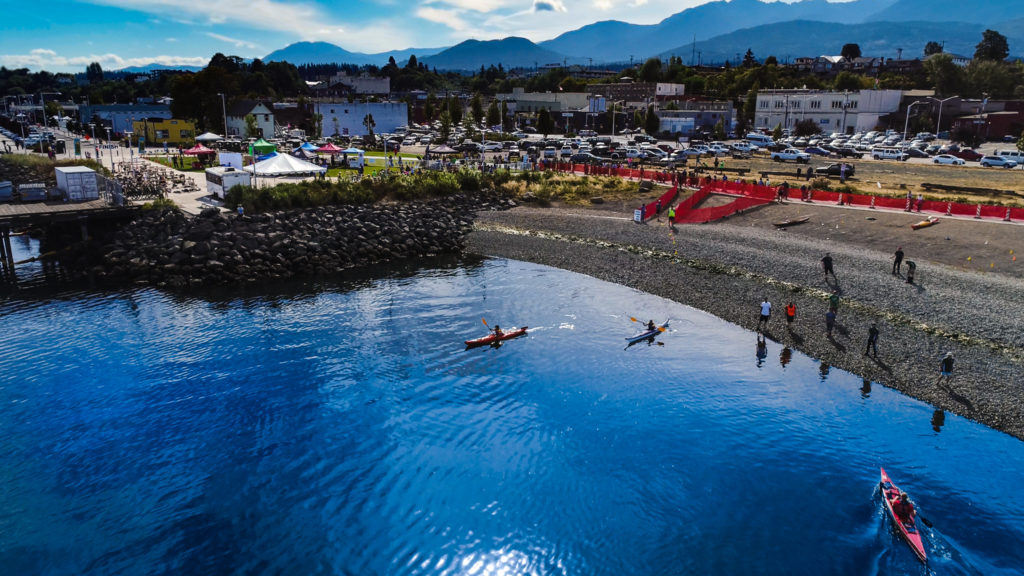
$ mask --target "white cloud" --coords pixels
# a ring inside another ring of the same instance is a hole
[[[557,12],[568,12],[564,4],[561,0],[534,0],[533,5],[533,11],[536,12],[546,11]]]
[[[167,37],[169,38],[165,38],[165,41],[170,43],[177,42],[178,40],[177,38],[171,37]]]
[[[70,57],[61,56],[52,50],[36,49],[27,54],[0,54],[0,65],[11,67],[26,67],[32,69],[44,69],[49,70],[79,68],[83,69],[92,62],[99,62],[104,69],[116,69],[132,66],[141,66],[152,63],[157,63],[169,66],[180,65],[205,66],[209,59],[205,57],[187,57],[162,55],[125,58],[113,53],[101,54],[94,54]]]
[[[342,26],[319,7],[308,2],[281,2],[273,0],[212,0],[198,2],[174,0],[87,0],[93,3],[110,6],[172,18],[180,22],[194,20],[202,24],[226,24],[239,25],[260,30],[269,30],[289,33],[306,40],[321,40],[320,29],[339,30]],[[315,27],[309,23],[317,23]]]
[[[441,3],[461,10],[487,13],[502,9],[523,4],[522,0],[425,0],[423,4],[434,4]]]
[[[207,32],[206,35],[220,41],[232,44],[236,47],[241,48],[255,49],[256,45],[247,41],[242,40],[210,32]]]
[[[599,10],[603,11],[607,11],[613,9],[613,3],[609,0],[596,0],[594,3],[594,7]]]
[[[459,11],[438,9],[425,6],[418,9],[416,12],[417,17],[429,21],[444,25],[456,31],[462,31],[467,29],[468,25],[459,15]]]

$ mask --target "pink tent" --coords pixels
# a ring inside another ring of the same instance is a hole
[[[340,153],[344,150],[330,142],[325,145],[315,150],[320,153],[335,154]]]
[[[186,155],[204,155],[215,154],[217,151],[207,148],[201,144],[197,144],[197,145],[182,152]]]

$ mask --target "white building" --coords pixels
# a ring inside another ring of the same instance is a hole
[[[675,83],[664,83],[660,82],[656,84],[656,96],[660,99],[670,99],[685,96],[685,84]]]
[[[541,108],[545,108],[550,112],[558,112],[577,111],[585,109],[589,106],[589,92],[527,92],[521,87],[514,87],[512,93],[497,94],[494,99],[516,104],[514,108],[517,113],[537,113]]]
[[[235,136],[247,138],[245,117],[251,113],[256,120],[257,132],[256,137],[273,138],[275,134],[275,122],[273,110],[270,106],[262,102],[251,100],[243,100],[233,104],[228,108],[226,120],[228,136]]]
[[[314,113],[322,115],[322,136],[342,136],[367,135],[367,130],[363,119],[368,115],[372,115],[375,125],[373,129],[374,134],[393,133],[397,127],[408,125],[408,105],[404,102],[318,102],[314,104]]]
[[[329,86],[334,87],[340,85],[346,87],[355,94],[362,95],[388,95],[390,92],[390,78],[386,76],[378,78],[365,74],[358,76],[350,76],[342,71],[330,78]]]
[[[825,132],[853,132],[874,130],[881,117],[899,110],[902,92],[898,90],[862,90],[858,92],[846,92],[799,89],[763,90],[758,92],[754,128],[769,131],[780,125],[784,128],[793,128],[798,121],[812,120]]]

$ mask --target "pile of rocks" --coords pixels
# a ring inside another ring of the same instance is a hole
[[[515,205],[514,201],[492,197],[460,195],[438,201],[368,206],[336,206],[238,217],[211,209],[192,219],[173,209],[146,214],[128,224],[117,233],[101,264],[93,268],[94,275],[101,280],[125,281],[177,288],[229,284],[307,275],[331,274],[340,270],[398,259],[413,258],[461,250],[466,234],[471,230],[473,215],[479,209],[504,209]]]

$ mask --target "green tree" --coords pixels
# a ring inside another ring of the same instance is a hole
[[[776,56],[772,55],[771,55],[766,58],[764,62],[764,66],[776,66],[778,65],[778,61]]]
[[[776,142],[783,138],[783,130],[780,122],[773,131],[773,138]]]
[[[1004,61],[1008,57],[1009,53],[1007,38],[998,32],[993,30],[988,29],[983,32],[983,40],[977,44],[974,59]]]
[[[461,124],[463,117],[463,108],[460,100],[457,96],[453,96],[448,99],[448,111],[453,124]]]
[[[502,99],[500,107],[500,112],[502,127],[503,132],[511,132],[513,128],[513,119],[509,113],[507,102]]]
[[[797,122],[794,126],[794,135],[803,137],[815,135],[820,133],[821,129],[818,123],[811,119],[805,119]]]
[[[759,84],[756,80],[748,92],[746,98],[740,117],[740,131],[745,133],[748,127],[753,126],[756,113],[756,106]]]
[[[851,91],[857,91],[864,87],[860,76],[846,71],[842,71],[836,77],[833,86],[834,90],[840,91],[844,90]]]
[[[757,61],[751,49],[749,47],[743,58],[742,63],[743,68],[749,68],[753,67],[757,65]]]
[[[654,135],[660,132],[660,120],[653,106],[649,106],[645,115],[644,130],[648,135]]]
[[[554,131],[554,125],[553,120],[547,108],[543,107],[539,110],[537,117],[537,129],[544,137],[546,139],[548,135]]]
[[[91,84],[103,82],[104,78],[104,74],[101,65],[97,62],[91,62],[86,68],[86,79]]]
[[[962,144],[970,148],[974,148],[981,144],[983,139],[971,124],[962,124],[953,134],[953,140]]]
[[[931,56],[925,61],[924,66],[929,80],[937,95],[953,95],[962,92],[966,82],[965,71],[954,63],[951,55],[943,53]]]
[[[257,138],[260,136],[259,129],[256,117],[252,114],[248,114],[244,117],[245,127],[245,132],[246,138]]]
[[[367,114],[362,121],[362,125],[366,128],[368,141],[371,143],[374,141],[374,129],[376,125],[375,121],[372,114]]]
[[[857,58],[860,58],[862,54],[861,49],[858,44],[854,43],[848,43],[844,44],[841,50],[841,56],[847,60],[851,61]]]
[[[446,107],[441,110],[439,118],[440,127],[439,128],[439,135],[442,143],[446,143],[451,135],[453,123],[449,110]]]
[[[648,58],[641,67],[638,73],[639,80],[643,82],[658,82],[661,80],[662,68],[662,61],[658,58]]]
[[[501,124],[502,117],[497,100],[491,100],[486,113],[486,122],[488,127],[496,126]]]
[[[318,139],[322,137],[323,133],[323,114],[313,114],[313,128],[312,133],[314,138]]]
[[[926,57],[931,55],[943,53],[944,49],[942,45],[938,42],[934,41],[929,41],[925,46],[924,50],[924,54]]]
[[[425,100],[424,109],[424,115],[427,122],[429,122],[433,120],[437,111],[437,97],[434,92],[430,92]]]
[[[473,122],[478,124],[484,121],[485,116],[480,93],[475,93],[470,103],[470,109]]]
[[[472,140],[476,141],[479,131],[476,124],[473,121],[471,115],[466,115],[463,119],[462,127],[466,138]]]
[[[713,128],[713,136],[715,140],[725,140],[726,136],[724,121],[724,117],[720,118]]]
[[[1016,141],[1016,146],[1019,151],[1024,152],[1024,131],[1022,131],[1020,138]]]
[[[1008,72],[1008,67],[1004,62],[992,60],[973,60],[964,70],[970,92],[976,95],[985,94],[998,98],[1011,97],[1013,93],[1013,78]]]

